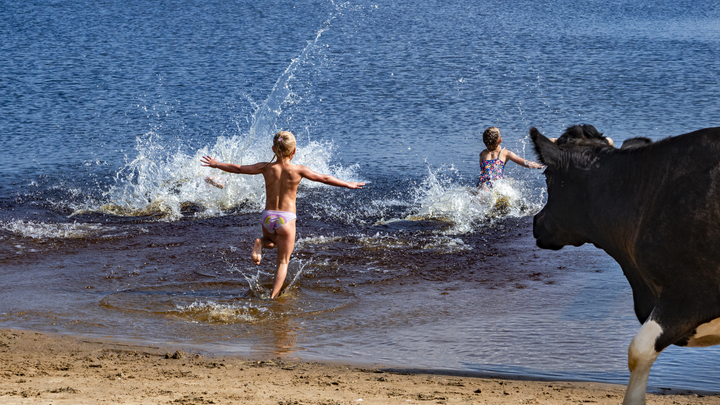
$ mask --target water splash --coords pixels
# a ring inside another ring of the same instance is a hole
[[[335,18],[331,16],[329,20],[325,21],[324,27],[317,32],[314,40],[308,42],[306,46],[297,58],[293,59],[290,64],[281,75],[276,82],[270,94],[261,106],[257,109],[253,123],[250,128],[247,139],[244,145],[240,150],[240,154],[237,159],[242,159],[242,153],[246,150],[249,145],[253,144],[258,137],[265,137],[269,134],[275,134],[280,129],[276,127],[276,122],[283,112],[284,107],[300,103],[303,97],[293,91],[291,83],[295,77],[295,73],[302,63],[308,59],[312,53],[318,51],[318,42],[324,32],[330,28],[330,22]],[[240,160],[237,161],[242,164]]]
[[[211,323],[220,323],[224,324],[233,323],[255,323],[262,319],[269,309],[261,306],[255,306],[251,304],[232,304],[220,303],[212,301],[206,302],[201,302],[197,301],[187,305],[177,305],[175,311],[170,311],[170,313],[175,312],[180,315],[191,318],[196,322]]]
[[[252,125],[247,132],[239,132],[229,137],[219,135],[214,145],[204,147],[192,153],[187,153],[170,146],[171,142],[166,143],[157,129],[136,138],[136,158],[127,161],[125,165],[115,176],[115,184],[104,193],[100,201],[91,201],[73,212],[71,216],[92,212],[98,212],[121,216],[153,216],[161,220],[174,221],[181,219],[186,212],[198,216],[217,216],[233,208],[242,212],[257,212],[263,208],[265,195],[264,182],[262,176],[237,176],[200,166],[200,157],[210,155],[221,161],[242,164],[269,161],[272,157],[271,136],[281,128],[278,124],[283,115],[288,123],[292,118],[292,112],[285,112],[289,107],[303,103],[303,96],[294,91],[292,85],[296,78],[296,72],[322,51],[319,41],[323,33],[328,30],[337,14],[333,14],[300,53],[279,77],[269,95],[261,105],[254,104],[254,112],[251,118]],[[332,142],[322,143],[298,139],[298,151],[292,163],[305,165],[316,171],[344,178],[354,178],[357,166],[345,167],[330,164],[335,147]],[[222,189],[214,188],[203,180],[211,174],[226,186]],[[307,181],[302,187],[315,187],[320,186]]]
[[[223,257],[223,259],[229,266],[228,272],[236,272],[244,277],[253,296],[262,300],[266,300],[270,299],[272,292],[272,287],[267,288],[267,285],[272,285],[265,282],[267,279],[274,280],[274,273],[268,273],[258,268],[255,274],[243,271]],[[280,295],[286,295],[293,289],[299,277],[312,261],[312,259],[305,261],[297,259],[291,259],[287,269],[286,281],[287,285],[281,291]]]
[[[420,185],[415,191],[415,211],[404,219],[414,221],[432,219],[446,222],[452,225],[438,232],[448,235],[455,234],[463,234],[475,231],[479,227],[491,224],[498,219],[525,216],[538,211],[542,206],[542,196],[532,194],[524,182],[508,178],[496,181],[492,190],[485,190],[470,186],[458,174],[458,172],[452,165],[435,169],[428,167],[428,173]]]

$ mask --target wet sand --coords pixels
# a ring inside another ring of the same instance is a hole
[[[464,404],[485,403],[508,404],[555,404],[580,403],[616,404],[621,402],[625,386],[584,382],[515,380],[429,370],[405,369],[271,359],[255,359],[231,356],[210,356],[191,349],[68,335],[58,335],[0,328],[0,404],[87,404],[108,403],[139,404],[351,404],[404,404],[411,403]],[[648,395],[648,404],[720,404],[720,395],[707,395],[686,391],[667,391]]]

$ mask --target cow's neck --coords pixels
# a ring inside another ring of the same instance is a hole
[[[625,263],[630,264],[634,261],[636,244],[649,220],[647,212],[663,202],[658,200],[658,180],[664,178],[662,172],[668,169],[658,164],[649,164],[636,156],[618,153],[600,157],[597,168],[590,173],[588,184],[588,194],[599,194],[597,198],[588,198],[588,217],[593,222],[588,238],[597,246],[603,249],[621,264]]]

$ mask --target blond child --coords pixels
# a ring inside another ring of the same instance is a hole
[[[488,127],[483,134],[483,141],[486,147],[480,154],[480,160],[481,174],[478,182],[477,187],[483,187],[486,189],[491,189],[493,185],[493,181],[498,180],[503,178],[504,167],[507,161],[510,160],[522,166],[530,168],[541,169],[545,167],[535,162],[526,160],[521,158],[511,151],[501,147],[502,139],[499,129],[495,127]]]
[[[277,266],[271,298],[278,298],[286,277],[289,260],[294,247],[296,228],[296,201],[298,185],[303,178],[313,181],[320,182],[334,186],[352,189],[360,189],[366,183],[346,182],[329,175],[319,174],[304,166],[291,164],[296,151],[296,142],[293,134],[287,131],[281,131],[274,136],[272,150],[275,155],[270,162],[262,162],[251,165],[241,165],[219,162],[209,156],[202,156],[201,161],[202,165],[223,170],[230,173],[248,174],[253,175],[262,174],[265,180],[266,192],[266,205],[262,215],[262,228],[263,236],[255,240],[251,257],[253,262],[258,266],[261,261],[263,248],[271,249],[277,246],[278,251],[277,260]]]

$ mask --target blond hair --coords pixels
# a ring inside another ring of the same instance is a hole
[[[500,134],[500,130],[496,127],[488,127],[483,133],[483,141],[486,146],[487,150],[492,151],[496,149],[499,144]]]
[[[296,147],[296,141],[294,136],[291,132],[287,131],[279,131],[273,138],[273,147],[276,155],[273,159],[276,157],[281,160],[288,157],[291,157]]]

